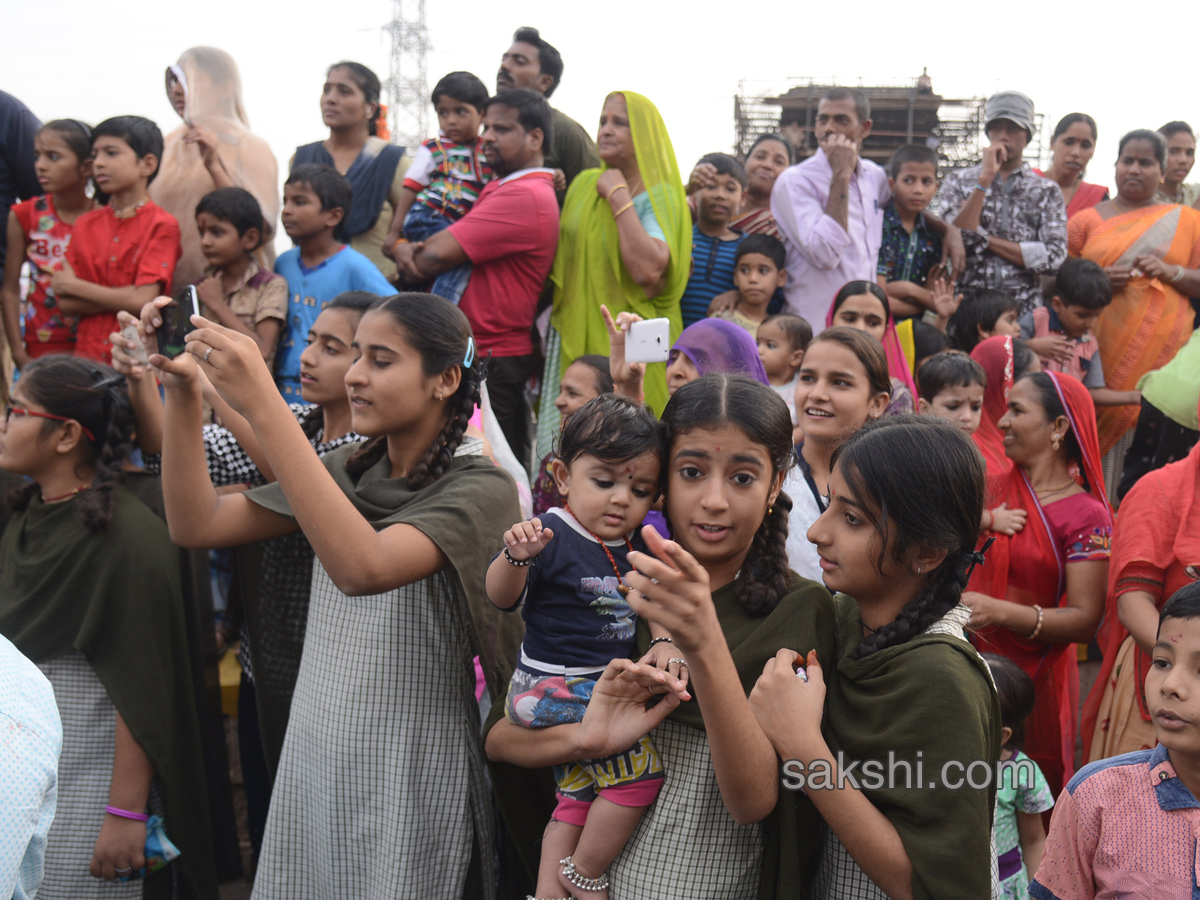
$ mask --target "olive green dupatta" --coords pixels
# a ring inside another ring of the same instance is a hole
[[[964,768],[981,759],[994,773],[1001,749],[999,703],[985,662],[964,638],[942,633],[926,633],[855,660],[853,653],[863,639],[863,625],[856,601],[839,593],[834,599],[838,620],[837,665],[827,664],[824,732],[833,753],[843,752],[845,764],[860,763],[851,774],[863,779],[862,763],[878,760],[886,777],[892,762],[893,781],[876,788],[862,784],[863,792],[896,828],[912,865],[913,898],[991,898],[992,826],[996,784],[975,789],[966,782]],[[974,769],[975,784],[984,782],[982,773]],[[957,790],[948,782],[964,778]]]
[[[217,897],[217,885],[205,765],[180,580],[179,552],[169,539],[166,524],[124,488],[116,487],[113,520],[100,534],[90,532],[75,513],[75,499],[46,505],[37,495],[25,510],[15,514],[0,539],[0,632],[35,663],[49,662],[77,651],[82,653],[153,768],[164,809],[164,828],[182,853],[170,869],[150,876],[145,883],[146,897],[170,896],[173,876],[180,897],[195,900]],[[79,861],[85,872],[88,859]]]

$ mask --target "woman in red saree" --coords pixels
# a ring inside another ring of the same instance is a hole
[[[1161,135],[1148,131],[1134,131],[1122,137],[1116,169],[1117,196],[1071,218],[1068,224],[1068,250],[1071,256],[1091,259],[1104,267],[1114,287],[1113,301],[1102,313],[1095,329],[1108,389],[1134,391],[1143,375],[1167,364],[1192,334],[1195,314],[1188,298],[1200,296],[1200,212],[1190,208],[1160,203],[1154,197],[1162,178],[1166,149]],[[1097,420],[1109,496],[1114,497],[1138,415],[1138,406],[1105,407]]]
[[[1179,589],[1200,576],[1200,444],[1186,458],[1144,475],[1131,489],[1122,504],[1114,534],[1106,613],[1097,638],[1105,660],[1083,710],[1082,731],[1084,762],[1156,746],[1155,730],[1145,700],[1145,685],[1161,607]]]
[[[1113,518],[1103,491],[1094,409],[1087,389],[1076,379],[1051,373],[1030,373],[1018,379],[1011,390],[1007,411],[999,423],[1007,456],[1014,465],[1006,474],[989,476],[990,487],[1001,500],[1030,514],[1023,530],[1012,536],[998,536],[983,566],[977,568],[963,600],[970,609],[974,644],[983,652],[996,652],[1016,662],[1034,681],[1038,697],[1026,725],[1025,752],[1038,763],[1056,796],[1073,773],[1079,682],[1074,643],[1090,641],[1101,618]]]
[[[1012,463],[1005,454],[1003,439],[998,424],[1007,411],[1008,400],[1015,378],[1014,343],[1011,337],[995,336],[978,343],[969,355],[984,368],[987,377],[982,414],[979,427],[972,436],[985,459],[989,476],[1003,475],[1012,468]]]
[[[1083,210],[1091,208],[1109,197],[1106,186],[1084,182],[1083,178],[1088,164],[1094,155],[1097,138],[1096,123],[1090,115],[1076,112],[1063,117],[1056,126],[1051,140],[1052,156],[1051,164],[1045,172],[1034,168],[1034,173],[1050,179],[1058,183],[1062,191],[1068,218]]]
[[[1028,372],[1041,372],[1040,361],[1021,341],[1010,337],[997,335],[982,341],[971,351],[970,356],[984,368],[987,379],[980,425],[972,437],[986,460],[989,477],[1003,475],[1012,468],[1012,462],[1005,453],[1004,438],[998,423],[1007,412],[1009,397],[1015,380]]]

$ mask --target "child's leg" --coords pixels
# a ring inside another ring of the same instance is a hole
[[[631,837],[647,807],[643,806],[632,807],[623,806],[606,799],[602,793],[592,804],[584,827],[570,856],[576,873],[586,879],[598,879],[603,875]],[[607,900],[608,889],[589,891],[571,883],[566,874],[559,874],[559,883],[581,900]],[[545,849],[542,858],[542,867],[539,871],[539,892],[546,859]],[[566,858],[566,853],[558,859]]]
[[[415,242],[424,241],[448,227],[450,223],[443,215],[418,202],[414,202],[406,216],[402,231],[403,236],[410,241]]]
[[[411,241],[424,241],[448,227],[452,223],[446,217],[421,203],[414,203],[406,217],[403,230],[404,237]],[[447,271],[438,276],[429,287],[429,292],[442,297],[457,305],[468,283],[473,266],[468,262]]]
[[[600,787],[598,796],[591,805],[569,865],[564,867],[560,882],[582,900],[607,900],[606,870],[628,842],[646,809],[654,802],[663,784],[662,764],[650,739],[647,735],[638,744],[619,755],[582,764]],[[592,890],[580,884],[580,878],[600,881]],[[577,877],[571,880],[571,867]]]
[[[561,860],[574,852],[579,837],[583,829],[579,826],[552,818],[544,832],[536,888],[536,899],[543,900],[570,897],[570,891],[564,891],[560,882]]]
[[[473,269],[472,264],[468,262],[455,267],[443,273],[436,278],[430,288],[430,293],[443,298],[457,305],[461,298],[469,281]]]

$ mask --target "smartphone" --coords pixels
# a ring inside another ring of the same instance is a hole
[[[148,355],[142,342],[138,326],[132,324],[125,327],[122,332],[123,337],[135,343],[134,348],[127,353],[138,363],[144,365],[149,365]]]
[[[157,329],[159,353],[172,360],[185,351],[185,339],[187,334],[194,330],[196,326],[191,321],[191,317],[199,314],[198,297],[194,286],[189,285],[175,295],[171,302],[159,310],[164,323]]]
[[[669,321],[666,317],[634,322],[628,329],[625,336],[625,357],[627,363],[664,363],[668,361],[670,348],[669,331]]]

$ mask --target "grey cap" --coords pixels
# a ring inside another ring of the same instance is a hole
[[[1033,137],[1035,112],[1034,103],[1026,94],[1015,91],[1004,91],[994,95],[987,100],[985,108],[986,123],[984,129],[997,119],[1008,119],[1026,130],[1029,140]]]

